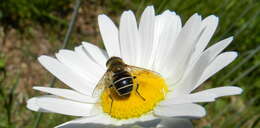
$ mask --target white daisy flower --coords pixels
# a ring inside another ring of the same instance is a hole
[[[219,97],[231,95],[241,94],[242,89],[238,87],[230,86],[219,87],[197,92],[192,91],[197,88],[210,77],[233,61],[237,57],[237,53],[232,51],[226,52],[221,52],[233,41],[232,37],[223,40],[207,48],[206,47],[218,25],[218,18],[213,15],[209,16],[202,20],[201,16],[194,13],[182,27],[181,18],[173,12],[168,10],[159,15],[155,15],[153,6],[148,6],[144,11],[138,25],[135,17],[132,11],[124,11],[121,17],[119,28],[105,15],[98,15],[98,21],[100,30],[106,51],[90,43],[84,42],[73,51],[62,49],[56,54],[56,58],[43,55],[38,58],[39,62],[50,72],[72,89],[67,89],[43,87],[34,87],[34,89],[51,94],[46,96],[34,97],[28,100],[27,107],[34,111],[48,112],[83,117],[66,123],[56,127],[81,126],[87,126],[91,124],[110,125],[118,126],[154,120],[169,117],[199,118],[205,116],[206,112],[204,108],[196,103],[207,102],[213,102]],[[107,87],[97,98],[92,95],[95,88],[99,81],[107,70],[106,63],[108,59],[115,56],[120,58],[128,65],[143,68],[148,70],[131,72],[136,77],[133,81],[133,88],[130,95],[123,99],[116,95],[110,95],[111,90]],[[136,93],[137,89],[137,82],[139,86],[138,91],[139,95]]]

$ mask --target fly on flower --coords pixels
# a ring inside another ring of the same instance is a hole
[[[98,23],[106,51],[90,43],[84,42],[73,50],[60,49],[55,58],[43,55],[38,58],[39,62],[50,72],[72,89],[67,89],[43,87],[34,87],[34,89],[48,93],[49,95],[34,97],[28,100],[27,107],[34,111],[47,112],[82,117],[81,119],[77,119],[63,124],[57,127],[85,127],[90,123],[106,125],[115,125],[117,126],[161,119],[183,118],[189,122],[189,118],[200,118],[206,115],[206,110],[198,103],[215,101],[218,97],[241,94],[242,89],[234,86],[227,86],[214,88],[201,91],[195,91],[200,85],[213,75],[228,65],[237,57],[237,53],[233,51],[221,52],[233,41],[232,36],[206,48],[217,27],[219,18],[213,15],[203,18],[197,14],[192,15],[183,26],[180,17],[175,12],[167,10],[156,16],[153,6],[148,6],[141,15],[140,23],[138,24],[132,11],[124,11],[121,17],[119,27],[116,26],[110,18],[103,14],[98,16]]]
[[[106,65],[108,69],[107,70],[107,71],[101,79],[95,88],[94,92],[94,96],[98,96],[100,94],[96,94],[97,92],[101,92],[104,88],[109,89],[110,93],[109,95],[113,103],[113,98],[112,96],[113,94],[119,97],[120,98],[128,98],[130,95],[134,85],[133,83],[133,79],[134,79],[137,77],[132,75],[133,70],[146,70],[137,67],[129,66],[131,65],[126,65],[121,58],[117,57],[112,57],[107,61]],[[137,82],[136,87],[137,85],[135,92],[144,100],[145,100],[140,94],[138,91],[139,85]],[[111,106],[112,108],[112,104],[111,102]]]
[[[103,110],[109,114],[113,117],[122,119],[126,119],[132,117],[137,117],[146,112],[150,111],[155,104],[163,98],[165,94],[164,94],[167,89],[167,87],[164,82],[156,82],[156,79],[152,81],[157,83],[156,87],[151,84],[142,82],[142,79],[150,79],[154,77],[158,79],[160,81],[164,81],[160,78],[161,76],[159,74],[147,69],[137,67],[125,64],[121,58],[117,57],[110,57],[106,63],[107,69],[106,73],[104,75],[98,83],[93,92],[93,96],[99,96],[103,92],[103,96],[101,99]],[[139,109],[139,112],[132,112],[132,110],[128,108],[132,104],[140,104],[135,106],[131,109]],[[157,91],[153,91],[152,95],[158,96],[157,98],[147,94],[151,89]],[[144,90],[145,86],[148,86],[145,88],[151,88],[148,90]],[[113,103],[115,103],[115,109],[113,109]],[[148,78],[141,78],[147,75]],[[145,105],[145,109],[141,110]],[[142,100],[138,99],[139,96]],[[128,104],[128,107],[124,106]],[[123,114],[117,114],[119,113],[125,113]],[[108,95],[109,101],[107,98]],[[157,95],[162,94],[159,96]]]

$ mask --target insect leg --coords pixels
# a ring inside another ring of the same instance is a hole
[[[137,86],[136,91],[139,96],[145,101],[145,98],[143,96],[142,97],[138,91],[139,85],[138,83]]]
[[[109,96],[111,100],[110,108],[110,112],[108,113],[111,113],[113,103],[113,99],[110,93]]]

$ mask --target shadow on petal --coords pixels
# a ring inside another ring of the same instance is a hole
[[[185,118],[163,118],[161,122],[159,122],[161,123],[157,125],[156,128],[193,128],[192,124],[190,120]]]
[[[141,122],[140,122],[135,123],[143,128],[148,128],[157,126],[161,121],[161,119],[155,119],[153,120]]]
[[[152,127],[161,128],[193,128],[191,121],[189,119],[181,118],[164,118],[162,119],[158,119],[147,121],[141,122],[137,122],[133,124],[128,124],[120,126],[108,125],[99,124],[95,123],[71,123],[64,125],[58,128],[120,128],[131,128],[135,126],[139,126],[143,128],[148,128]]]
[[[157,126],[160,122],[162,120],[158,119],[156,119],[154,120],[146,121],[142,122],[137,122],[133,124],[126,124],[121,126],[107,125],[100,124],[94,123],[70,123],[56,128],[131,128],[135,126],[141,126],[143,128],[148,128]]]
[[[85,124],[77,123],[72,123],[59,127],[56,128],[103,128],[107,126],[107,125],[98,124],[92,123]]]

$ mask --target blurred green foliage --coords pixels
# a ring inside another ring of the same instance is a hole
[[[66,21],[62,19],[65,16],[71,11],[71,7],[70,6],[71,0],[58,1],[54,0],[1,0],[0,3],[0,23],[3,24],[14,27],[23,27],[23,26],[32,22],[45,23],[52,24],[57,23],[66,24]]]
[[[220,19],[219,26],[210,44],[211,45],[230,36],[234,36],[234,42],[226,49],[238,51],[239,55],[238,59],[230,65],[210,79],[202,88],[209,88],[227,85],[232,85],[239,86],[245,90],[241,96],[218,99],[215,103],[205,104],[209,115],[202,121],[204,122],[196,121],[195,123],[198,127],[209,128],[256,128],[260,127],[260,107],[259,109],[260,101],[260,43],[260,0],[200,0],[130,0],[111,0],[107,1],[103,0],[92,0],[88,1],[84,1],[81,8],[88,8],[92,6],[101,10],[108,15],[116,18],[118,24],[118,20],[122,12],[129,9],[133,10],[139,18],[145,6],[154,5],[157,15],[167,9],[175,11],[179,15],[181,16],[183,23],[193,14],[197,13],[201,14],[204,18],[209,15],[217,15]],[[71,13],[74,1],[70,0],[61,1],[49,0],[0,0],[0,22],[3,27],[13,27],[19,30],[24,29],[23,26],[30,25],[43,25],[43,24],[51,26],[58,23],[58,24],[67,25],[68,21],[63,19]],[[39,127],[51,127],[71,119],[70,117],[54,114],[45,114]],[[6,123],[8,119],[3,116],[1,116],[0,126],[8,126]],[[10,90],[7,91],[0,88],[1,94],[8,95],[10,101]],[[4,70],[5,60],[1,58],[0,61],[0,68]],[[12,86],[16,87],[17,78],[15,76]],[[56,36],[50,36],[50,40],[58,40]],[[0,112],[6,112],[10,108],[6,107],[6,110],[0,110]],[[61,29],[50,27],[50,31],[54,31],[51,29]],[[31,122],[28,127],[32,127],[33,122]],[[23,111],[27,111],[25,107],[23,105]],[[5,104],[1,100],[0,105]],[[34,115],[30,119],[34,121]],[[98,23],[93,22],[94,26]],[[88,38],[86,37],[81,39],[84,40]],[[97,17],[98,13],[94,15]]]

